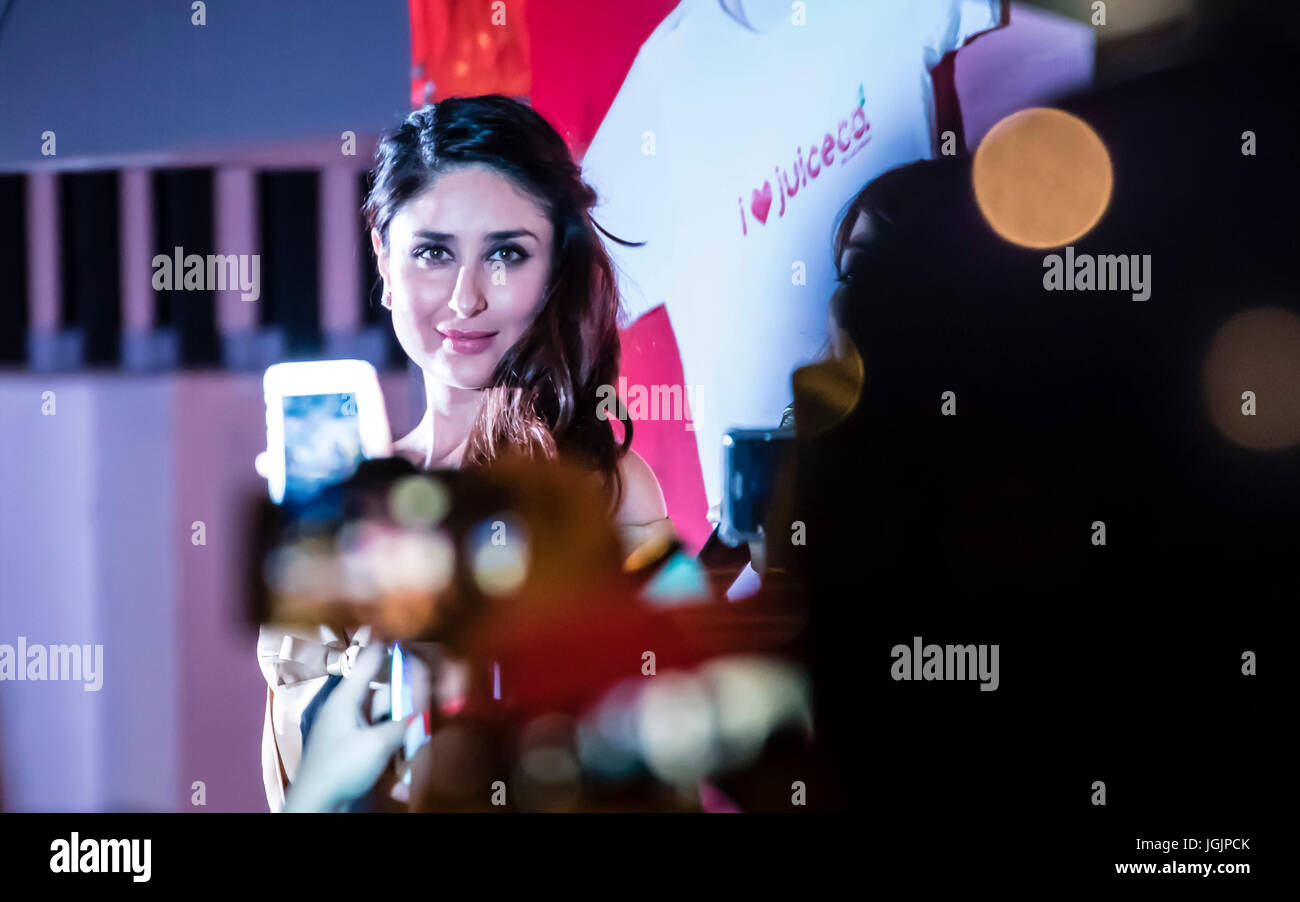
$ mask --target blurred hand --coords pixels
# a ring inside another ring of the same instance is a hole
[[[402,741],[405,723],[389,721],[370,726],[363,717],[370,682],[377,674],[385,659],[383,644],[373,642],[362,650],[350,675],[337,685],[322,707],[310,732],[307,748],[286,798],[284,812],[328,812],[344,810],[349,803],[367,793],[377,782]]]

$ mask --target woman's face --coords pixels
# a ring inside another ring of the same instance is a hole
[[[540,311],[550,276],[553,228],[540,204],[498,171],[482,165],[467,165],[442,173],[427,189],[409,199],[395,214],[389,226],[387,249],[377,231],[371,231],[380,271],[389,292],[395,333],[406,354],[425,371],[449,386],[473,390],[486,387],[499,360],[517,341]]]
[[[848,280],[858,256],[862,253],[869,237],[869,220],[866,213],[859,213],[843,248],[837,264],[840,279],[828,309],[828,332],[831,342],[832,353],[838,357],[846,357],[848,352],[848,338],[839,327],[834,314],[834,310],[842,295],[846,293]]]

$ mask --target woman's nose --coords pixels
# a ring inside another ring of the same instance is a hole
[[[485,299],[480,291],[474,273],[469,266],[461,266],[458,272],[457,279],[448,306],[461,317],[468,318],[478,313],[486,304]]]

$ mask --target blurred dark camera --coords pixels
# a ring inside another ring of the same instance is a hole
[[[369,625],[380,639],[457,643],[483,615],[502,609],[523,611],[535,606],[573,605],[598,596],[629,595],[619,542],[603,492],[590,474],[560,463],[511,458],[483,468],[422,472],[404,458],[365,460],[348,480],[326,486],[308,501],[291,507],[260,499],[255,508],[249,594],[253,623],[283,626],[325,626],[338,631]]]

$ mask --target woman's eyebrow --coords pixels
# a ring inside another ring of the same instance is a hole
[[[525,229],[514,229],[512,230],[496,231],[487,233],[486,238],[491,241],[498,241],[527,236],[537,240],[537,236],[529,230]]]
[[[419,230],[414,233],[416,237],[449,244],[456,241],[455,235],[448,233],[436,232],[424,230]]]

